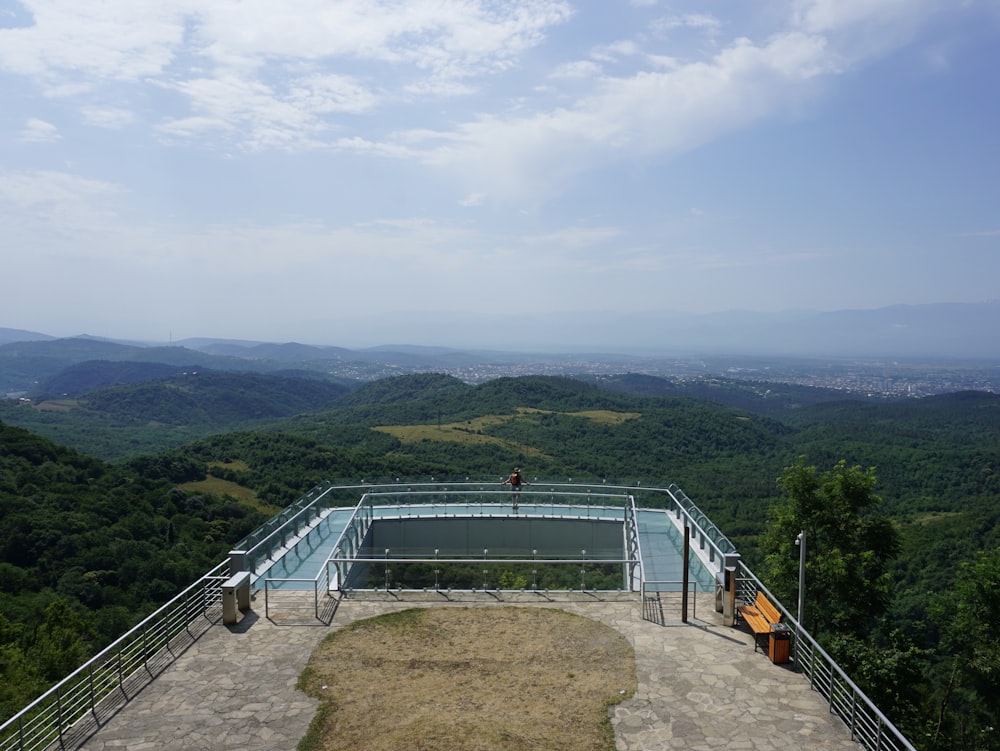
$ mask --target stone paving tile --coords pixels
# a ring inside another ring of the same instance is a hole
[[[450,600],[346,599],[338,605],[330,627],[297,612],[274,613],[270,619],[251,611],[237,627],[214,626],[83,745],[85,751],[215,751],[266,751],[293,750],[312,719],[318,702],[295,689],[297,679],[315,646],[330,631],[358,619],[405,607],[439,605],[498,607],[508,603],[559,608],[599,620],[622,632],[635,647],[638,690],[634,696],[610,710],[618,751],[729,749],[752,751],[803,749],[858,751],[860,745],[852,741],[843,723],[829,712],[821,696],[810,689],[806,680],[787,666],[776,665],[754,648],[751,635],[722,625],[708,598],[699,602],[697,617],[682,625],[679,613],[667,613],[665,625],[643,620],[639,600],[539,602],[537,597],[478,596]]]

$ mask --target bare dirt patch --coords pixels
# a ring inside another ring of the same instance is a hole
[[[558,609],[500,607],[411,609],[361,621],[331,634],[315,651],[300,681],[300,687],[323,702],[307,738],[299,745],[300,751],[535,751],[607,751],[615,748],[607,707],[633,695],[636,685],[633,649],[625,637],[606,625]]]

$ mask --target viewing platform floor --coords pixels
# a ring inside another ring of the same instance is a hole
[[[495,520],[518,519],[557,519],[624,522],[624,509],[612,507],[522,503],[516,512],[507,504],[416,504],[400,507],[376,507],[374,520],[385,519],[486,518]],[[299,580],[295,582],[272,583],[273,588],[306,589],[312,587],[307,581],[317,576],[352,516],[354,509],[336,508],[326,513],[301,539],[295,541],[274,560],[258,568],[258,578]],[[638,509],[637,514],[639,545],[644,575],[650,589],[679,590],[682,579],[682,563],[683,533],[664,510]],[[689,575],[703,593],[714,589],[714,574],[693,554]]]
[[[688,624],[680,623],[679,594],[663,594],[664,622],[644,621],[639,598],[599,600],[594,599],[531,604],[525,606],[558,608],[603,622],[625,635],[634,646],[638,681],[637,694],[611,710],[618,751],[736,749],[747,751],[785,751],[795,749],[859,751],[841,720],[830,714],[825,701],[791,665],[776,665],[753,649],[752,635],[742,629],[723,626],[709,594],[702,595]],[[236,627],[214,626],[81,747],[89,751],[198,751],[232,749],[255,751],[293,749],[306,732],[318,703],[294,687],[314,648],[325,635],[356,620],[399,609],[429,605],[401,599],[344,599],[337,604],[329,627],[308,616],[312,594],[287,591],[289,609],[272,608],[271,618],[265,618],[259,596],[252,609]],[[435,604],[442,607],[504,607],[494,596],[464,596],[461,602]]]
[[[680,623],[678,595],[664,594],[666,618],[662,625],[642,619],[640,600],[574,601],[529,605],[558,608],[606,623],[628,637],[636,652],[637,694],[611,710],[618,751],[643,751],[657,749],[741,749],[745,751],[785,751],[795,749],[859,751],[841,720],[830,714],[825,702],[791,666],[774,664],[754,650],[751,634],[722,625],[707,594],[699,599],[696,618]],[[204,751],[208,749],[258,751],[294,748],[309,726],[318,702],[294,688],[312,650],[326,634],[359,619],[427,603],[346,599],[339,602],[329,627],[301,614],[310,610],[307,604],[264,618],[259,602],[237,627],[214,626],[82,746],[86,751]],[[504,607],[484,594],[477,605],[484,607]],[[462,602],[438,607],[477,606],[465,597]],[[288,592],[285,596],[312,600],[302,592]]]

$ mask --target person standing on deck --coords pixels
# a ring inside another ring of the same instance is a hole
[[[513,510],[517,511],[519,499],[519,495],[522,485],[531,485],[527,481],[523,479],[520,468],[516,466],[509,477],[502,481],[502,484],[511,486],[512,494],[512,500]]]

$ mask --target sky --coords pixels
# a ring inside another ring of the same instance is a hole
[[[446,345],[474,338],[482,320],[515,322],[522,331],[553,317],[686,312],[874,309],[891,305],[996,300],[1000,273],[1000,0],[210,0],[0,0],[0,327],[157,341],[212,337],[359,346],[413,339],[423,315],[435,318],[417,344]]]

